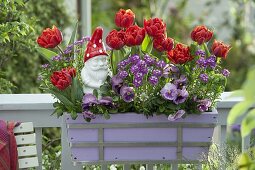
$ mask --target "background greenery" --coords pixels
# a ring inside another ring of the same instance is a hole
[[[36,43],[36,39],[43,29],[55,25],[62,31],[69,26],[74,25],[75,20],[72,21],[63,0],[45,0],[41,1],[33,0],[16,0],[10,1],[4,0],[0,0],[0,93],[40,93],[39,86],[37,82],[37,77],[40,70],[40,66],[45,62],[35,50]],[[106,0],[100,1],[92,0],[92,28],[101,25],[109,30],[115,27],[113,20],[115,13],[119,8],[132,9],[136,15],[136,20],[139,25],[143,25],[143,18],[148,18],[152,16],[162,17],[167,23],[168,31],[168,35],[179,41],[189,43],[189,33],[195,24],[203,24],[207,18],[214,15],[214,11],[219,3],[225,0],[206,0],[203,15],[197,18],[190,14],[185,13],[187,8],[189,8],[187,0],[179,0],[169,9],[167,5],[169,0],[163,0],[159,1],[153,0]],[[254,20],[247,24],[247,5],[254,5],[254,1],[250,0],[229,0],[230,8],[224,15],[223,20],[217,25],[215,37],[222,29],[227,29],[231,35],[227,42],[232,48],[227,60],[223,63],[231,72],[226,90],[234,90],[239,88],[244,80],[248,68],[255,64],[254,33],[250,26],[254,26]],[[43,152],[43,162],[45,169],[60,169],[60,132],[58,128],[52,129],[44,129]],[[233,157],[238,156],[237,152]]]

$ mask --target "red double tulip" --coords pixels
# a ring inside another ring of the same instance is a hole
[[[117,50],[122,48],[125,44],[124,39],[125,32],[121,31],[123,30],[119,31],[118,31],[114,29],[115,30],[113,30],[107,35],[106,40],[106,44],[113,49]]]
[[[127,28],[131,26],[132,25],[133,25],[135,17],[135,14],[129,9],[127,10],[121,9],[116,13],[115,18],[115,23],[118,27]]]
[[[173,49],[174,42],[172,38],[167,38],[160,36],[162,37],[158,37],[153,40],[153,45],[154,49],[155,49],[161,52],[164,51],[169,51]]]
[[[62,42],[62,34],[59,29],[55,26],[54,25],[52,29],[48,28],[44,30],[43,31],[41,35],[37,38],[37,42],[41,47],[46,48],[54,48]]]
[[[57,71],[53,72],[53,73],[50,78],[53,85],[59,89],[60,90],[64,90],[71,84],[72,78],[69,74],[64,71]]]
[[[183,46],[185,45],[178,43],[180,44],[177,44],[175,48],[172,50],[168,52],[168,56],[169,60],[173,62],[175,64],[183,64],[187,62],[192,60],[193,58],[190,53],[190,51],[189,47]]]
[[[139,26],[135,25],[128,27],[125,33],[125,43],[127,46],[131,46],[140,45],[143,41],[145,37],[145,32],[144,28],[140,28]]]
[[[157,36],[162,36],[162,35],[164,36],[166,29],[166,24],[161,20],[163,19],[157,18],[152,18],[154,19],[150,19],[146,21],[145,19],[144,22],[144,27],[147,33],[154,38],[159,37]]]
[[[217,57],[221,57],[225,59],[227,58],[227,55],[231,47],[230,46],[223,43],[224,42],[214,40],[213,44],[211,49],[213,54]]]
[[[174,44],[174,40],[171,38],[165,38],[162,43],[162,45],[165,51],[169,51],[173,49]]]
[[[196,42],[200,45],[205,42],[207,42],[212,38],[213,34],[214,33],[205,26],[203,25],[200,26],[196,26],[191,33],[191,36],[192,40]]]
[[[72,78],[76,76],[76,70],[77,69],[73,68],[67,67],[69,68],[63,68],[61,71],[66,73],[70,75]]]

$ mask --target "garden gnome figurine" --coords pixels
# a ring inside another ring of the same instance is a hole
[[[97,27],[92,36],[90,41],[87,46],[84,56],[84,66],[82,69],[81,73],[81,77],[83,84],[83,92],[86,93],[93,93],[93,90],[96,89],[98,90],[103,83],[105,82],[109,72],[108,61],[108,54],[107,54],[103,44],[102,39],[103,30],[101,27]]]

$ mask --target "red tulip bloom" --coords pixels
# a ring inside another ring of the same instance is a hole
[[[53,73],[50,78],[53,85],[59,89],[60,90],[64,90],[70,85],[71,85],[72,78],[71,77],[69,74],[63,71],[57,71],[53,72]]]
[[[56,26],[52,26],[54,27],[52,29],[48,28],[44,30],[43,30],[42,34],[38,37],[37,42],[41,47],[46,48],[54,48],[62,42],[62,34]]]
[[[204,43],[204,42],[208,42],[212,37],[213,36],[213,32],[207,28],[208,27],[201,25],[203,26],[196,26],[191,33],[191,36],[192,40],[196,42],[200,45]]]
[[[164,37],[157,37],[159,38],[155,38],[153,41],[153,48],[160,52],[166,51],[165,50],[163,46],[163,43],[162,42],[164,41]]]
[[[165,51],[169,51],[173,49],[174,44],[174,40],[171,38],[167,38],[163,40],[162,45]]]
[[[227,58],[227,55],[231,47],[228,45],[227,45],[220,41],[214,40],[213,44],[211,50],[212,48],[212,53],[217,57],[221,57],[225,59]]]
[[[131,46],[140,45],[143,41],[145,37],[145,32],[144,28],[140,28],[139,26],[135,25],[128,27],[125,33],[125,43],[127,46]]]
[[[168,52],[168,56],[169,60],[173,62],[175,64],[183,64],[187,62],[192,60],[193,58],[190,53],[190,51],[189,47],[183,46],[185,45],[178,43],[180,44],[177,44],[175,48],[172,50]]]
[[[158,37],[159,36],[164,36],[166,29],[166,24],[161,20],[163,19],[157,18],[152,18],[154,19],[150,19],[146,21],[145,19],[144,22],[144,27],[147,33],[154,38]]]
[[[135,18],[135,14],[129,9],[127,10],[121,9],[116,13],[115,18],[115,23],[118,27],[127,28],[131,26],[132,25],[133,25]]]
[[[106,44],[113,49],[117,50],[122,48],[125,44],[124,39],[125,32],[121,31],[123,30],[119,31],[118,31],[114,29],[115,30],[113,30],[107,35],[106,40]]]
[[[72,78],[76,76],[76,69],[74,68],[67,67],[69,68],[63,68],[61,71],[69,74]]]

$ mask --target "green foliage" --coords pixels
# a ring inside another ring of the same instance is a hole
[[[0,72],[0,86],[1,84],[0,89],[0,94],[9,94],[13,92],[11,91],[14,87],[14,85],[10,82],[4,78],[4,73]]]
[[[65,10],[64,4],[64,0],[58,0],[54,1],[50,0],[40,1],[32,0],[28,1],[17,0],[13,1],[2,1],[3,5],[2,4],[0,8],[1,14],[0,22],[1,21],[0,29],[4,26],[5,28],[2,36],[2,31],[0,35],[1,37],[9,37],[10,41],[5,38],[6,44],[1,44],[0,53],[0,66],[2,70],[6,73],[6,79],[10,80],[17,87],[12,91],[15,93],[30,93],[39,92],[37,78],[39,71],[40,66],[45,60],[40,58],[38,53],[35,48],[37,38],[43,29],[47,27],[52,27],[53,24],[57,25],[59,28],[63,28],[67,27],[70,23],[70,19]]]

